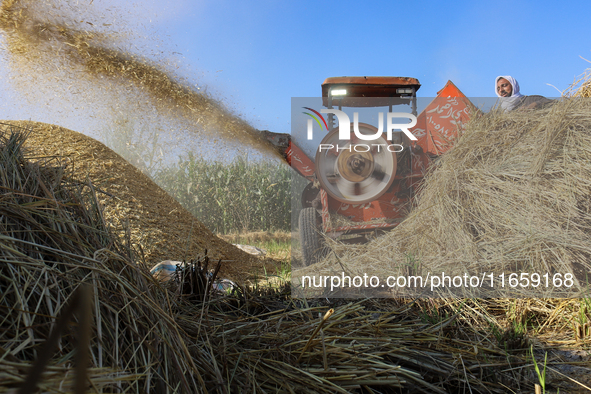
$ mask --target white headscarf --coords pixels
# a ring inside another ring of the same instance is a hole
[[[498,76],[495,80],[495,92],[499,98],[500,102],[500,106],[507,112],[512,110],[518,105],[521,100],[520,98],[524,96],[520,92],[519,84],[513,77],[509,76]],[[512,95],[509,97],[503,97],[498,93],[497,88],[497,83],[500,78],[506,79],[512,86]]]

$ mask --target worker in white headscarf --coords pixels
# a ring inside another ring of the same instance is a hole
[[[523,99],[524,96],[520,93],[519,86],[518,82],[514,78],[510,76],[498,76],[495,81],[495,90],[498,97],[500,97],[500,107],[506,111],[510,111],[518,107]]]
[[[498,97],[499,97],[500,107],[507,112],[519,108],[530,109],[543,107],[553,101],[539,95],[525,96],[521,94],[518,82],[512,76],[498,76],[495,81],[495,91]]]

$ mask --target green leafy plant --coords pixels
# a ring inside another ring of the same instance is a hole
[[[547,357],[547,353],[546,351],[544,361],[543,368],[543,369],[540,373],[540,369],[534,355],[533,348],[533,346],[531,346],[531,354],[534,365],[535,370],[538,377],[538,379],[542,388],[543,393],[545,393],[546,381],[546,375]]]
[[[420,274],[421,265],[421,261],[420,258],[411,252],[405,252],[404,257],[405,255],[405,261],[404,266],[406,275],[416,275]]]
[[[291,211],[293,203],[292,188],[292,170],[286,165],[261,161],[250,161],[246,158],[238,158],[231,163],[213,162],[191,154],[180,158],[177,164],[157,171],[154,176],[155,182],[170,194],[213,232],[225,234],[259,230],[268,231],[282,230],[291,232]]]

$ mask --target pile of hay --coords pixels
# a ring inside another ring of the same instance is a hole
[[[393,231],[371,243],[358,247],[333,245],[336,252],[328,260],[294,273],[292,278],[305,274],[326,274],[343,271],[343,266],[352,273],[365,273],[377,275],[418,274],[437,273],[479,275],[483,273],[550,273],[573,273],[582,287],[591,270],[591,129],[591,100],[573,98],[560,100],[547,109],[514,111],[509,113],[496,111],[480,116],[474,116],[454,148],[442,156],[425,178],[417,203],[409,217]],[[550,294],[540,287],[534,289],[524,289],[537,297]],[[571,295],[579,294],[577,288]]]
[[[75,291],[84,282],[92,289],[91,321],[88,376],[94,390],[114,392],[230,392],[271,390],[292,387],[297,391],[335,392],[365,384],[400,386],[409,382],[441,392],[440,388],[424,380],[417,368],[432,371],[439,384],[465,378],[455,372],[452,354],[440,353],[435,363],[427,352],[408,348],[426,341],[436,343],[429,331],[417,336],[423,324],[415,320],[403,324],[407,329],[400,333],[397,314],[382,315],[382,330],[391,331],[387,340],[373,339],[375,322],[370,321],[367,314],[362,322],[357,317],[364,306],[348,305],[338,308],[319,334],[317,314],[326,312],[326,307],[297,308],[284,294],[273,292],[266,298],[243,292],[218,304],[203,304],[190,295],[186,299],[160,286],[142,265],[137,265],[131,248],[110,231],[104,218],[92,183],[73,182],[74,174],[56,158],[37,158],[31,162],[22,150],[27,136],[14,126],[0,137],[0,307],[3,311],[0,334],[0,392],[16,388],[22,384],[33,360],[48,358],[49,367],[36,383],[46,392],[68,391],[73,379],[72,367],[78,351],[75,338],[83,323],[69,325],[55,352],[48,353],[43,347],[55,326],[55,318],[65,313]],[[352,338],[337,340],[346,321],[355,332],[356,345],[349,346]],[[321,347],[331,354],[319,353],[318,338],[327,342]],[[398,365],[404,358],[415,369]],[[467,378],[478,386],[476,378],[471,375]],[[377,361],[384,355],[389,359]]]
[[[87,382],[95,392],[177,392],[181,393],[280,392],[335,393],[384,391],[392,389],[412,393],[439,393],[461,391],[504,393],[510,387],[518,391],[530,391],[535,381],[525,333],[505,328],[490,311],[504,316],[506,305],[459,301],[432,301],[410,302],[406,300],[341,302],[295,300],[289,297],[289,288],[248,290],[241,288],[231,295],[205,298],[188,287],[175,287],[174,282],[162,287],[135,258],[132,248],[113,233],[101,212],[94,184],[75,182],[72,170],[57,157],[37,157],[31,160],[22,152],[25,136],[13,127],[0,138],[0,307],[3,316],[0,325],[0,392],[9,392],[22,386],[34,360],[47,359],[48,365],[36,383],[47,394],[69,391],[75,376],[76,358],[80,348],[75,339],[85,325],[78,317],[69,323],[54,352],[44,350],[51,332],[61,326],[55,318],[63,316],[83,283],[90,289],[92,305],[84,309],[90,312]],[[537,319],[549,327],[564,324],[556,311],[573,312],[579,308],[568,301],[555,304],[540,300],[526,310],[535,311],[527,320]],[[563,366],[579,373],[586,369],[580,364]],[[481,329],[492,325],[500,335]],[[552,365],[559,373],[558,362],[555,356]],[[510,319],[522,321],[525,317],[515,315]],[[543,353],[536,351],[537,359],[543,358]]]
[[[147,270],[136,264],[131,248],[110,235],[91,183],[72,183],[70,170],[54,157],[45,157],[30,161],[23,151],[26,134],[12,126],[0,136],[0,295],[0,307],[3,315],[0,332],[0,392],[19,386],[32,360],[41,357],[40,349],[52,329],[54,318],[62,312],[72,293],[83,282],[92,284],[94,305],[92,312],[95,328],[92,339],[90,379],[98,387],[106,387],[114,391],[119,387],[132,387],[135,392],[144,391],[173,377],[185,384],[199,384],[201,371],[192,363],[197,353],[190,354],[186,344],[187,336],[177,330],[174,320],[163,308],[171,310],[164,292],[159,290]],[[61,385],[67,386],[72,379],[71,368],[75,346],[74,336],[75,328],[71,326],[59,345],[58,353],[49,356],[54,362],[42,379],[43,392],[56,392]]]
[[[255,271],[262,272],[265,265],[269,271],[274,263],[258,259],[221,240],[148,177],[117,154],[101,143],[80,133],[57,126],[38,122],[12,121],[4,121],[3,129],[18,126],[30,130],[25,145],[33,157],[60,157],[67,162],[73,179],[82,183],[92,182],[97,193],[97,199],[103,208],[103,215],[118,237],[127,239],[150,267],[163,260],[187,260],[196,258],[207,250],[210,258],[224,260],[219,276],[242,281]]]

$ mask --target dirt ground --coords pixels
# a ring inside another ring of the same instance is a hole
[[[34,156],[60,156],[68,158],[75,171],[75,177],[82,181],[90,179],[97,191],[97,195],[104,208],[104,216],[119,235],[124,235],[126,226],[130,229],[131,242],[142,249],[147,265],[152,266],[163,260],[187,261],[204,254],[206,249],[209,256],[215,260],[222,259],[223,263],[219,276],[232,279],[241,282],[256,273],[260,274],[266,265],[267,272],[277,265],[273,260],[256,258],[220,239],[149,178],[105,145],[80,133],[54,125],[29,121],[1,121],[0,123],[12,124],[32,130],[26,144]]]

